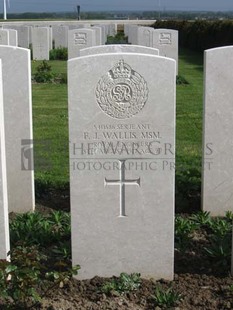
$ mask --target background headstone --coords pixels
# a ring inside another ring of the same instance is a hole
[[[53,26],[53,38],[55,46],[55,48],[64,47],[66,47],[67,49],[68,43],[68,29],[70,29],[66,26]]]
[[[174,195],[175,91],[175,61],[162,57],[142,54],[118,53],[79,57],[68,62],[70,169],[72,234],[72,260],[74,265],[80,264],[79,278],[85,279],[97,276],[108,277],[114,275],[119,276],[121,272],[139,272],[144,277],[173,280],[174,240]],[[154,70],[147,70],[150,66]]]
[[[159,49],[159,55],[162,56],[168,57],[173,59],[176,60],[177,68],[177,72],[176,72],[178,75],[178,32],[177,30],[169,29],[154,29],[153,34],[153,47]]]
[[[232,106],[233,90],[232,86],[233,80],[233,46],[205,50],[205,62],[204,66],[205,74],[204,114],[203,149],[203,159],[202,192],[202,207],[204,211],[208,211],[214,216],[224,216],[226,211],[233,211],[232,197],[233,195],[233,140],[232,136],[233,128],[233,113]]]
[[[89,24],[80,24],[78,23],[76,24],[69,25],[69,30],[71,30],[83,28],[88,28],[92,26]]]
[[[233,226],[232,228],[232,244],[231,251],[232,249],[231,254],[231,274],[233,277]]]
[[[7,189],[6,170],[6,162],[5,143],[4,120],[3,102],[2,81],[2,69],[1,71],[2,66],[1,59],[0,61],[0,259],[7,259],[7,253],[10,251],[9,233],[8,207]]]
[[[29,38],[29,27],[27,26],[20,26],[16,28],[18,35],[18,46],[24,48],[29,48],[29,43],[30,45]]]
[[[102,28],[97,26],[93,26],[95,27],[91,27],[91,29],[95,30],[96,34],[96,44],[97,46],[102,45],[102,40],[103,42],[102,35]]]
[[[3,91],[5,128],[7,178],[9,212],[22,212],[33,211],[35,204],[34,189],[33,146],[32,121],[31,76],[30,50],[21,48],[0,46],[0,59],[2,59]]]
[[[7,29],[7,30],[9,33],[9,45],[12,46],[18,46],[18,37],[17,30],[13,29]]]
[[[9,32],[7,30],[1,29],[0,30],[0,45],[9,45]]]
[[[33,27],[31,31],[32,37],[33,57],[34,60],[49,60],[49,48],[50,50],[49,39],[50,35],[49,32],[50,32],[49,28],[45,27]]]
[[[129,32],[128,37],[128,41],[130,44],[137,45],[138,43],[138,26],[136,25],[130,25],[128,29]]]
[[[138,27],[138,45],[140,45],[148,47],[152,47],[153,45],[153,28],[147,27]]]
[[[99,27],[102,29],[102,44],[104,45],[107,41],[107,34],[108,36],[107,32],[106,25],[100,24],[96,24],[98,25],[93,25]]]
[[[48,27],[49,31],[49,50],[52,50],[53,48],[53,31],[52,27]]]
[[[86,48],[89,47],[96,45],[96,34],[95,30],[88,29],[84,28],[79,29],[69,30],[68,35],[68,57],[69,59],[73,58],[78,57],[80,49]]]
[[[146,46],[130,45],[123,45],[118,44],[114,45],[108,45],[96,46],[80,50],[79,56],[85,56],[97,54],[110,53],[138,53],[155,55],[159,55],[159,50],[154,48],[144,47]]]

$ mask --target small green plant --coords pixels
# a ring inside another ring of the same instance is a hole
[[[214,234],[216,238],[222,238],[228,234],[231,233],[232,227],[232,223],[225,219],[217,218],[215,218],[211,220],[208,226],[211,230],[213,234]]]
[[[194,231],[194,230],[198,228],[198,224],[194,222],[189,219],[186,219],[180,216],[176,216],[175,221],[175,240],[176,246],[179,250],[184,251],[187,249],[191,240],[191,235]]]
[[[56,82],[62,84],[67,84],[67,73],[60,73],[62,74],[57,75],[55,79]]]
[[[107,44],[127,44],[128,42],[128,38],[126,37],[125,36],[123,32],[119,32],[114,36],[108,36],[107,41],[106,45]]]
[[[25,245],[29,246],[34,245],[47,246],[55,242],[60,242],[65,241],[70,239],[70,234],[71,230],[70,223],[70,214],[66,212],[60,211],[54,211],[46,217],[43,217],[39,212],[20,214],[10,223],[10,229],[11,243],[14,247],[14,245],[21,244],[23,239]]]
[[[56,260],[62,260],[60,261],[67,260],[71,260],[71,245],[69,240],[67,241],[61,242],[57,245],[52,248],[52,254],[55,256]]]
[[[73,276],[78,274],[78,270],[80,270],[80,266],[78,265],[70,268],[66,268],[65,270],[61,271],[51,271],[46,273],[45,275],[45,279],[49,281],[51,283],[48,287],[48,283],[47,285],[46,292],[45,290],[43,296],[46,296],[48,292],[49,291],[50,291],[56,287],[58,287],[62,288],[71,278]],[[64,265],[64,263],[62,266],[64,270]]]
[[[197,213],[190,217],[190,219],[199,225],[203,227],[208,226],[206,225],[210,225],[211,221],[210,213],[206,211],[201,211]]]
[[[112,281],[106,283],[102,286],[101,291],[106,294],[109,295],[113,292],[117,292],[121,294],[126,293],[139,289],[141,282],[140,274],[139,273],[135,273],[131,274],[121,273],[119,278],[115,278],[111,280]]]
[[[179,85],[188,85],[189,83],[186,79],[186,78],[180,75],[179,74],[176,78],[176,84]]]
[[[9,304],[13,299],[13,303],[18,305],[18,309],[26,309],[28,304],[36,303],[41,300],[40,296],[37,291],[36,286],[40,287],[41,283],[41,279],[40,279],[42,267],[41,262],[42,259],[47,259],[39,252],[38,248],[34,246],[35,247],[17,247],[11,251],[11,262],[5,261],[0,261],[0,296]]]
[[[207,256],[213,260],[217,267],[227,268],[230,264],[231,256],[231,236],[229,235],[222,238],[216,238],[216,237],[212,239],[210,246],[204,248],[205,251]]]
[[[47,271],[44,265],[48,258],[43,254],[41,252],[37,246],[28,247],[18,246],[9,253],[12,261],[0,260],[0,296],[5,302],[5,308],[9,306],[14,306],[14,309],[23,309],[34,308],[48,292],[57,287],[63,287],[65,283],[67,283],[73,275],[77,275],[80,266],[71,267],[63,261],[60,265],[57,265],[55,270]]]
[[[225,217],[226,215],[226,219],[232,222],[233,220],[233,212],[231,211],[227,211]]]
[[[51,67],[46,60],[43,60],[41,64],[36,68],[36,72],[34,76],[34,80],[38,83],[48,83],[53,81],[54,79],[54,75],[51,71]]]
[[[61,48],[55,48],[57,49],[50,50],[50,60],[67,60],[68,58],[68,49],[63,47],[59,47]]]
[[[156,286],[155,290],[155,294],[151,296],[151,297],[155,304],[155,306],[158,306],[164,308],[172,307],[176,306],[182,297],[181,295],[176,292],[171,288],[165,290],[160,286]]]
[[[200,159],[193,156],[185,157],[177,155],[176,164],[176,210],[183,213],[183,212],[187,213],[190,212],[190,208],[186,207],[191,203],[196,205],[200,204],[201,180],[201,173],[200,166],[201,168],[201,163]]]
[[[205,251],[207,256],[212,259],[216,266],[224,268],[226,268],[230,266],[231,253],[232,233],[232,222],[227,219],[219,218],[215,218],[211,220],[211,221],[208,225],[211,231],[211,233],[209,237],[210,245],[204,248]]]

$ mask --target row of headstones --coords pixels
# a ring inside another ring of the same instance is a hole
[[[18,26],[4,26],[5,29],[0,29],[0,45],[7,45],[18,46],[28,48],[30,44],[32,44],[33,54],[33,59],[42,60],[49,60],[49,51],[53,49],[53,40],[55,48],[62,47],[69,47],[69,58],[77,57],[77,50],[84,46],[86,47],[105,44],[107,40],[107,36],[114,36],[116,33],[116,29],[114,24],[107,24],[91,26],[90,24],[83,25],[79,24],[80,25],[64,26],[40,27]]]
[[[19,46],[18,45],[18,35],[16,30],[12,29],[6,29],[4,30],[0,29],[0,45]]]
[[[176,64],[174,60],[152,54],[143,53],[139,45],[132,54],[126,50],[115,53],[93,54],[88,57],[80,57],[70,60],[68,65],[69,85],[69,111],[70,171],[72,233],[72,254],[73,264],[81,264],[80,278],[90,278],[96,275],[103,276],[119,275],[121,271],[132,272],[140,272],[145,277],[173,279],[174,227],[174,204],[175,116]],[[0,252],[1,258],[5,258],[9,247],[8,212],[28,212],[34,209],[34,182],[32,152],[32,113],[31,88],[30,51],[26,49],[2,46],[0,50],[0,58],[2,62],[2,80],[0,77],[0,147],[0,198]],[[233,210],[231,199],[233,192],[233,144],[231,138],[233,119],[231,106],[233,74],[231,68],[233,61],[233,46],[205,51],[205,85],[204,153],[213,163],[212,169],[204,170],[203,187],[203,209],[209,211],[214,215],[223,215],[226,210]],[[28,161],[32,164],[31,169],[27,169]]]
[[[90,24],[86,24],[82,25],[63,26],[41,27],[17,26],[4,26],[4,28],[9,28],[0,31],[0,45],[10,45],[28,48],[30,43],[32,43],[33,51],[33,59],[43,60],[44,59],[49,60],[49,52],[53,47],[53,40],[55,48],[60,47],[68,47],[69,51],[68,59],[77,57],[80,49],[87,48],[91,46],[98,46],[106,43],[107,36],[114,36],[117,30],[114,24],[106,24],[93,26],[92,28]],[[160,56],[168,57],[176,60],[177,64],[177,74],[178,72],[178,31],[170,29],[154,29],[150,27],[145,27],[134,25],[124,25],[124,30],[130,44],[144,46],[159,49]],[[13,30],[8,27],[14,27]]]
[[[140,26],[136,25],[125,25],[124,28],[125,35],[128,37],[128,43],[135,45],[140,45],[155,48],[160,50],[160,56],[168,57],[176,60],[177,70],[177,75],[178,73],[178,31],[171,29],[155,29],[151,27]]]

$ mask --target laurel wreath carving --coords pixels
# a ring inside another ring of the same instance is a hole
[[[113,100],[109,100],[108,94],[111,88],[117,85],[118,79],[112,79],[109,73],[102,77],[97,84],[95,93],[97,102],[102,111],[112,118],[121,119],[125,119],[130,118],[137,114],[144,106],[148,99],[149,90],[148,89],[147,84],[143,77],[137,72],[132,70],[132,74],[131,74],[130,78],[125,78],[123,82],[132,88],[133,85],[134,90],[133,97],[130,101],[130,107],[124,107],[117,105]]]

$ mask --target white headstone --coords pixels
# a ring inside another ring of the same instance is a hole
[[[9,34],[8,30],[0,29],[0,45],[9,45]]]
[[[148,47],[152,47],[153,45],[153,28],[149,27],[138,27],[138,45],[140,45]]]
[[[9,45],[12,46],[18,46],[18,37],[17,30],[13,29],[7,29],[7,30],[9,33]]]
[[[50,49],[49,42],[49,36],[50,38],[49,32],[49,28],[45,27],[35,27],[31,29],[32,33],[32,37],[33,55],[33,59],[36,60],[49,60],[49,47]]]
[[[49,50],[52,50],[53,48],[53,31],[52,27],[49,27]]]
[[[55,48],[63,47],[67,48],[68,46],[68,29],[70,29],[66,26],[53,26],[53,39],[55,44]]]
[[[8,208],[7,186],[6,171],[6,161],[5,144],[4,119],[3,102],[2,79],[2,63],[0,59],[0,259],[7,259],[7,253],[10,251],[9,234]]]
[[[138,43],[138,26],[136,25],[130,25],[128,29],[129,32],[128,37],[128,41],[130,44],[137,45]]]
[[[25,48],[29,48],[29,43],[30,45],[29,38],[29,27],[27,26],[19,26],[18,28],[17,26],[18,38],[18,46],[21,47]]]
[[[108,24],[107,26],[108,30],[108,34],[109,36],[113,36],[114,37],[116,35],[115,24]]]
[[[2,59],[3,89],[5,126],[6,148],[7,181],[8,193],[8,203],[10,212],[23,212],[32,211],[35,205],[34,196],[34,180],[32,138],[32,112],[31,89],[31,73],[30,50],[16,47],[0,46],[0,59]]]
[[[85,56],[97,54],[110,53],[139,53],[144,54],[159,55],[159,50],[157,49],[143,46],[133,45],[123,45],[118,44],[114,45],[108,45],[96,46],[88,48],[82,49],[79,54],[81,56]]]
[[[114,275],[119,276],[121,272],[139,272],[144,277],[173,280],[174,240],[174,179],[175,107],[175,61],[163,57],[141,54],[121,53],[117,54],[106,54],[75,58],[68,62],[70,169],[72,234],[72,264],[80,264],[79,279],[87,279],[96,276],[108,277]]]
[[[233,212],[232,195],[233,197],[233,145],[232,141],[233,123],[232,105],[233,91],[232,82],[233,84],[233,46],[228,46],[205,51],[205,83],[204,106],[204,119],[203,154],[202,197],[202,207],[204,211],[209,211],[214,216],[224,216],[225,212],[229,210]]]
[[[89,28],[90,26],[90,24],[80,24],[79,23],[75,24],[69,25],[69,30],[71,30],[83,28]]]
[[[153,34],[153,46],[154,48],[158,48],[160,56],[163,56],[171,58],[175,60],[176,60],[177,66],[177,75],[178,73],[178,32],[177,30],[169,29],[154,29]]]
[[[29,29],[29,44],[32,44],[32,31],[33,27],[30,26]]]
[[[91,29],[95,30],[96,34],[96,44],[97,46],[102,45],[102,40],[103,42],[102,35],[102,28],[97,26],[93,26],[95,27],[91,27]]]
[[[232,237],[231,252],[231,274],[233,277],[233,226],[232,228]]]
[[[96,40],[95,31],[90,29],[82,28],[83,29],[79,29],[69,30],[68,35],[68,57],[69,59],[73,58],[78,57],[79,53],[79,50],[85,48],[90,47],[96,45]]]
[[[104,45],[107,41],[107,34],[106,25],[101,24],[99,25],[98,23],[97,25],[93,25],[99,27],[102,29],[102,44]]]
[[[125,24],[124,25],[124,35],[128,37],[129,31],[129,25]]]

